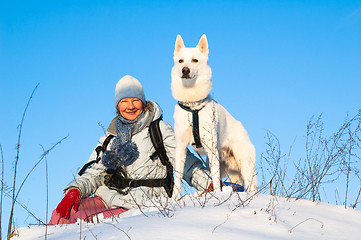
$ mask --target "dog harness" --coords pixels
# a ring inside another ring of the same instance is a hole
[[[178,105],[183,109],[187,111],[192,112],[192,130],[195,143],[191,145],[195,145],[196,148],[201,148],[202,146],[199,131],[199,119],[198,112],[202,110],[205,106],[208,100],[209,101],[211,99],[209,95],[208,97],[202,100],[194,102],[184,102],[178,101]]]

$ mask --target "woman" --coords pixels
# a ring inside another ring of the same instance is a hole
[[[153,198],[167,196],[167,186],[154,186],[144,185],[132,187],[120,186],[116,187],[108,180],[120,175],[132,181],[147,182],[156,179],[163,179],[167,177],[167,168],[158,157],[153,154],[155,150],[148,130],[151,122],[162,117],[162,110],[154,101],[146,101],[142,86],[138,80],[130,76],[125,76],[117,83],[115,91],[115,106],[117,110],[117,115],[110,124],[108,131],[99,141],[98,147],[103,145],[110,134],[114,136],[106,147],[104,153],[94,150],[88,161],[91,161],[100,157],[100,161],[85,169],[83,173],[77,176],[64,190],[64,198],[53,212],[52,217],[49,224],[75,223],[79,218],[88,221],[95,215],[102,213],[104,217],[110,217],[121,213],[129,209],[141,206],[147,201]],[[198,190],[206,190],[211,181],[202,162],[188,151],[184,174],[184,179]],[[175,153],[175,139],[173,130],[168,123],[160,120],[159,124],[165,149],[170,162],[174,165]],[[88,197],[94,194],[94,197]]]

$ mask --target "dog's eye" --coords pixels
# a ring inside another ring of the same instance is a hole
[[[185,61],[183,59],[179,59],[179,63],[183,63]]]
[[[198,59],[194,59],[196,58],[192,59],[192,62],[197,63],[198,61]]]

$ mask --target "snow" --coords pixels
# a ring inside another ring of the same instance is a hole
[[[250,239],[254,240],[261,239],[303,239],[313,240],[326,239],[358,239],[361,235],[361,211],[354,209],[322,202],[316,202],[300,199],[299,200],[260,194],[238,193],[226,188],[222,193],[209,193],[199,196],[195,194],[186,196],[177,202],[169,199],[158,199],[149,202],[149,206],[144,206],[139,209],[134,209],[124,213],[112,219],[103,219],[99,216],[100,223],[88,223],[81,221],[74,224],[51,226],[47,226],[47,240],[70,239],[168,239]],[[45,239],[46,226],[32,226],[17,229],[12,240]]]

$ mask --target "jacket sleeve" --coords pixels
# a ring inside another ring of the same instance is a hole
[[[186,159],[183,178],[188,184],[194,187],[198,190],[206,190],[210,184],[211,180],[208,169],[204,166],[200,159],[196,157],[187,149]],[[174,131],[170,125],[164,121],[160,121],[160,126],[162,134],[164,145],[167,152],[168,157],[174,167],[175,164],[175,149],[176,143]]]
[[[97,190],[99,186],[103,185],[105,173],[105,166],[101,162],[95,163],[87,168],[81,176],[77,174],[64,190],[64,196],[70,188],[76,188],[80,190],[82,199],[91,195]],[[108,135],[111,134],[107,133],[99,139],[99,143],[94,149],[90,157],[89,158],[88,162],[96,160],[97,156],[97,152],[95,151],[96,147],[101,146]],[[112,143],[110,142],[107,147],[108,149]],[[103,155],[100,153],[100,157]]]

